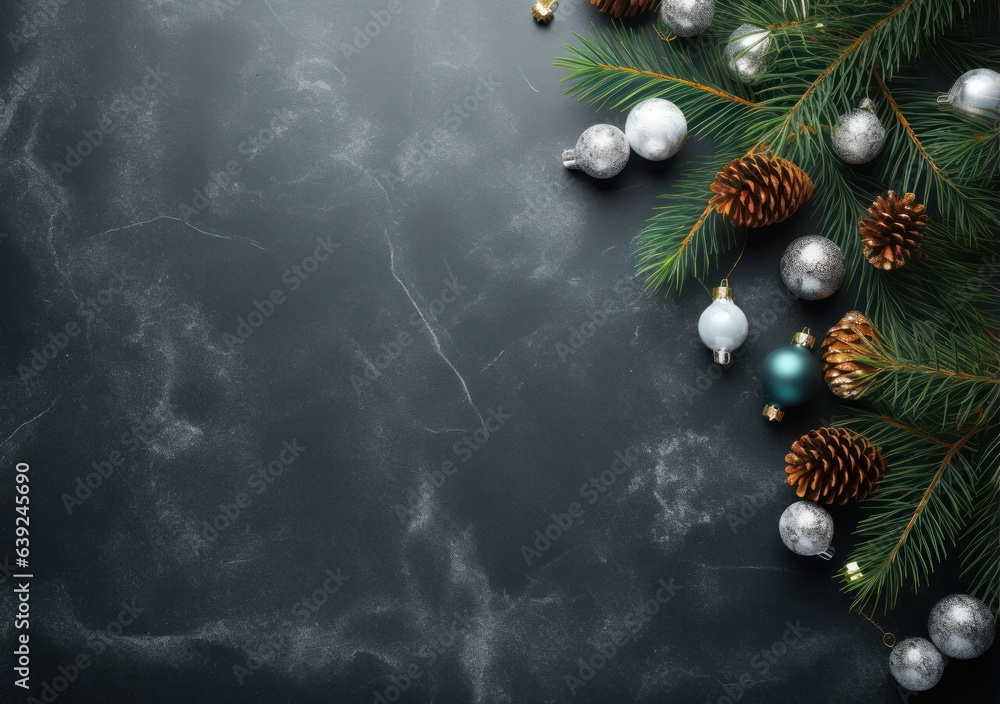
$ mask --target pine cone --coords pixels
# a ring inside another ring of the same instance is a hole
[[[876,371],[871,364],[858,359],[867,355],[871,342],[878,340],[878,333],[870,321],[861,313],[855,310],[844,315],[838,323],[829,329],[822,343],[821,360],[825,379],[831,391],[840,398],[849,399],[861,396],[871,375]]]
[[[753,154],[732,161],[718,174],[711,188],[716,195],[710,201],[718,213],[728,218],[734,225],[752,228],[778,223],[788,218],[814,194],[814,186],[808,175],[798,166],[784,158],[762,154]]]
[[[813,501],[829,504],[837,503],[842,505],[851,500],[864,500],[886,469],[885,461],[879,448],[872,445],[867,439],[844,428],[821,428],[810,431],[792,444],[791,450],[785,457],[788,483],[795,487],[797,496]]]
[[[917,203],[915,194],[907,193],[900,197],[891,189],[885,197],[879,196],[868,210],[869,216],[862,219],[860,227],[864,255],[873,266],[887,271],[901,267],[920,250],[922,235],[921,231],[930,221],[923,204]]]
[[[591,4],[596,5],[600,12],[604,13],[613,18],[632,17],[653,9],[658,5],[660,0],[591,0]]]

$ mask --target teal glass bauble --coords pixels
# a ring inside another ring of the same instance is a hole
[[[763,414],[773,420],[781,420],[784,409],[805,403],[817,392],[821,383],[821,366],[810,349],[811,345],[804,344],[807,338],[811,343],[812,339],[805,333],[800,333],[796,338],[801,340],[774,350],[763,361],[761,369],[761,382],[768,401]]]

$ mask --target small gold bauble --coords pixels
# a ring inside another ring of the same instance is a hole
[[[550,0],[537,0],[532,7],[532,15],[538,24],[547,24],[553,19],[555,10],[558,6],[558,2],[553,2]]]

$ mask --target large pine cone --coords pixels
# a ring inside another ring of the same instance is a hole
[[[659,4],[660,0],[591,0],[591,4],[596,5],[599,10],[613,18],[632,17],[653,9]]]
[[[860,224],[860,230],[864,255],[872,265],[879,269],[890,270],[901,267],[920,250],[923,229],[930,221],[923,204],[917,203],[915,194],[907,193],[901,197],[890,189],[886,197],[879,196],[868,210],[869,216],[863,218]]]
[[[822,344],[821,358],[824,377],[831,391],[840,398],[847,399],[859,397],[864,391],[875,369],[872,365],[861,358],[869,356],[870,344],[878,339],[878,333],[870,321],[860,312],[855,310],[847,313],[827,333]]]
[[[880,450],[863,437],[843,428],[821,428],[808,432],[793,444],[785,459],[788,484],[795,487],[797,496],[813,501],[829,504],[837,503],[842,505],[851,500],[864,500],[886,469],[885,462]]]
[[[710,202],[718,212],[736,225],[754,228],[781,222],[796,212],[814,194],[814,185],[809,177],[800,167],[784,158],[762,154],[754,154],[731,161],[718,174],[711,188],[715,195]]]

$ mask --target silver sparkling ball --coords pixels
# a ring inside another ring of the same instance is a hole
[[[832,136],[832,143],[835,153],[844,161],[851,164],[863,164],[872,160],[881,152],[885,139],[885,129],[873,109],[873,102],[866,98],[857,109],[840,117]]]
[[[771,33],[763,28],[749,23],[745,23],[739,26],[729,37],[724,56],[727,64],[736,78],[745,83],[750,83],[767,71],[766,58],[771,45]]]
[[[684,114],[676,105],[665,99],[653,98],[641,102],[632,108],[626,120],[625,135],[632,149],[640,156],[646,159],[655,161],[664,160],[676,154],[680,149],[686,139],[688,128]]]
[[[1000,118],[1000,73],[989,69],[976,69],[967,72],[958,78],[948,93],[938,97],[938,102],[948,102],[956,109],[967,114],[996,118]]]
[[[630,152],[629,144],[623,132],[615,126],[607,124],[599,124],[586,129],[579,138],[574,149],[563,151],[562,161],[565,167],[571,170],[580,170],[593,177],[603,179],[610,178],[620,173],[627,164]]]
[[[988,650],[994,641],[996,630],[993,614],[987,605],[977,598],[964,594],[954,594],[941,599],[931,610],[928,621],[928,629],[931,639],[940,652],[950,657],[961,659],[970,659],[980,656]]]
[[[897,643],[892,650],[889,660],[891,674],[901,686],[910,691],[923,691],[931,688],[940,680],[944,670],[944,659],[931,642],[919,637],[912,637]]]
[[[834,530],[833,518],[828,511],[817,504],[809,501],[798,501],[786,507],[779,520],[779,534],[784,544],[794,553],[807,556],[818,555],[828,560],[835,553],[831,546]]]
[[[832,241],[822,236],[812,235],[798,238],[788,245],[780,261],[780,271],[782,279],[789,290],[799,298],[810,301],[820,300],[829,297],[839,290],[845,278],[845,260],[842,250]]]
[[[692,37],[702,33],[710,27],[714,16],[715,0],[662,0],[660,6],[660,18],[674,33],[681,37]]]

